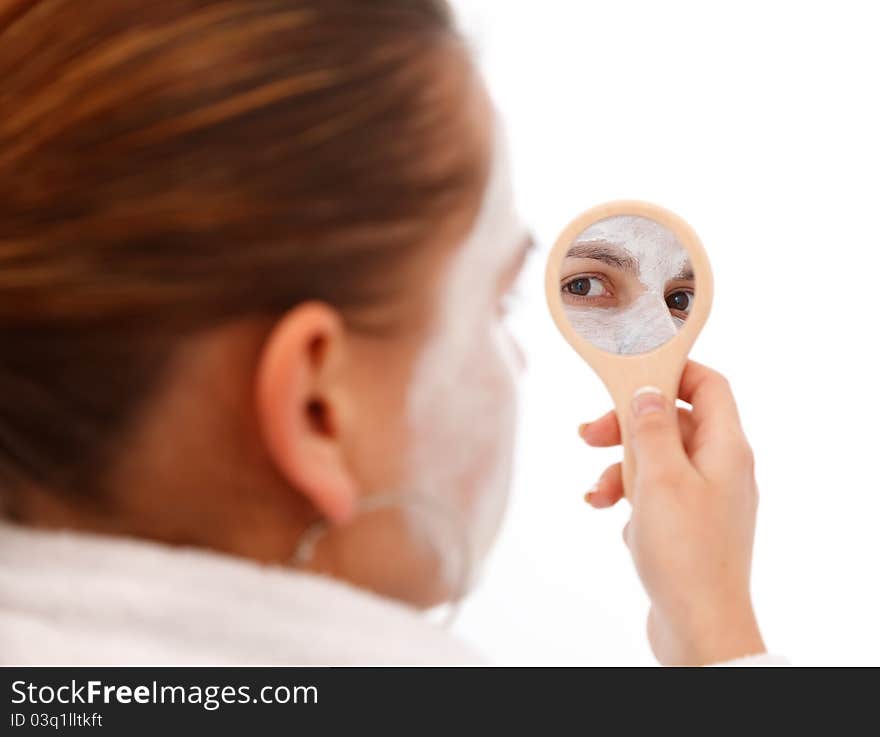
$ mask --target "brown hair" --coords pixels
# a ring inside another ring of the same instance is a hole
[[[401,286],[402,267],[442,219],[479,191],[486,174],[476,142],[462,129],[461,110],[441,73],[458,42],[444,0],[41,0],[0,2],[0,488],[30,482],[73,491],[84,491],[136,409],[154,390],[175,347],[185,335],[237,318],[280,314],[299,302],[315,298],[337,306],[354,329],[368,329],[356,319],[363,306],[392,299]]]

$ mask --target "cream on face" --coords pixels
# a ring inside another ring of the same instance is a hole
[[[594,223],[576,238],[563,261],[560,277],[560,285],[566,315],[576,332],[601,349],[618,354],[631,354],[647,352],[667,342],[683,325],[693,301],[694,285],[687,252],[672,231],[659,223],[646,217],[625,215],[607,218]]]
[[[433,499],[460,514],[470,544],[473,561],[483,558],[495,535],[506,504],[512,460],[516,414],[516,347],[498,315],[497,292],[491,287],[522,245],[528,234],[516,213],[506,149],[500,133],[496,138],[492,169],[480,213],[468,238],[453,256],[443,281],[439,307],[431,335],[416,366],[409,394],[409,420],[411,442],[407,491]],[[449,560],[451,577],[459,561]],[[413,524],[426,524],[424,518],[412,520]]]

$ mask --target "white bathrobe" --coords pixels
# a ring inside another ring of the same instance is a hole
[[[415,610],[329,578],[200,550],[180,548],[139,540],[72,533],[46,532],[0,523],[0,665],[203,665],[475,664],[482,661],[477,653]]]
[[[139,540],[74,533],[48,532],[0,523],[0,665],[356,665],[481,664],[482,656],[448,632],[426,620],[417,610],[328,578],[200,550],[180,548]],[[773,665],[774,659],[764,656],[740,662]]]

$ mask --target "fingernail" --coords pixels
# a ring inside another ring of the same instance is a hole
[[[592,505],[593,498],[594,494],[598,491],[599,487],[599,482],[597,481],[586,493],[584,497],[586,502]]]
[[[585,495],[585,498],[587,502],[592,504],[592,499],[599,489],[601,479],[595,482],[588,490]]]
[[[582,437],[583,437],[590,423],[583,423],[578,426],[578,435]]]
[[[639,417],[652,413],[665,411],[666,401],[660,389],[653,386],[643,386],[634,393],[632,403],[632,409],[634,416]]]

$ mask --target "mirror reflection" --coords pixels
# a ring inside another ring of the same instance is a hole
[[[694,275],[688,253],[673,231],[661,223],[647,217],[634,215],[616,215],[595,222],[577,236],[568,249],[560,267],[560,291],[566,316],[577,333],[598,348],[617,354],[635,354],[647,352],[664,344],[678,332],[685,323],[693,305],[695,292]]]

